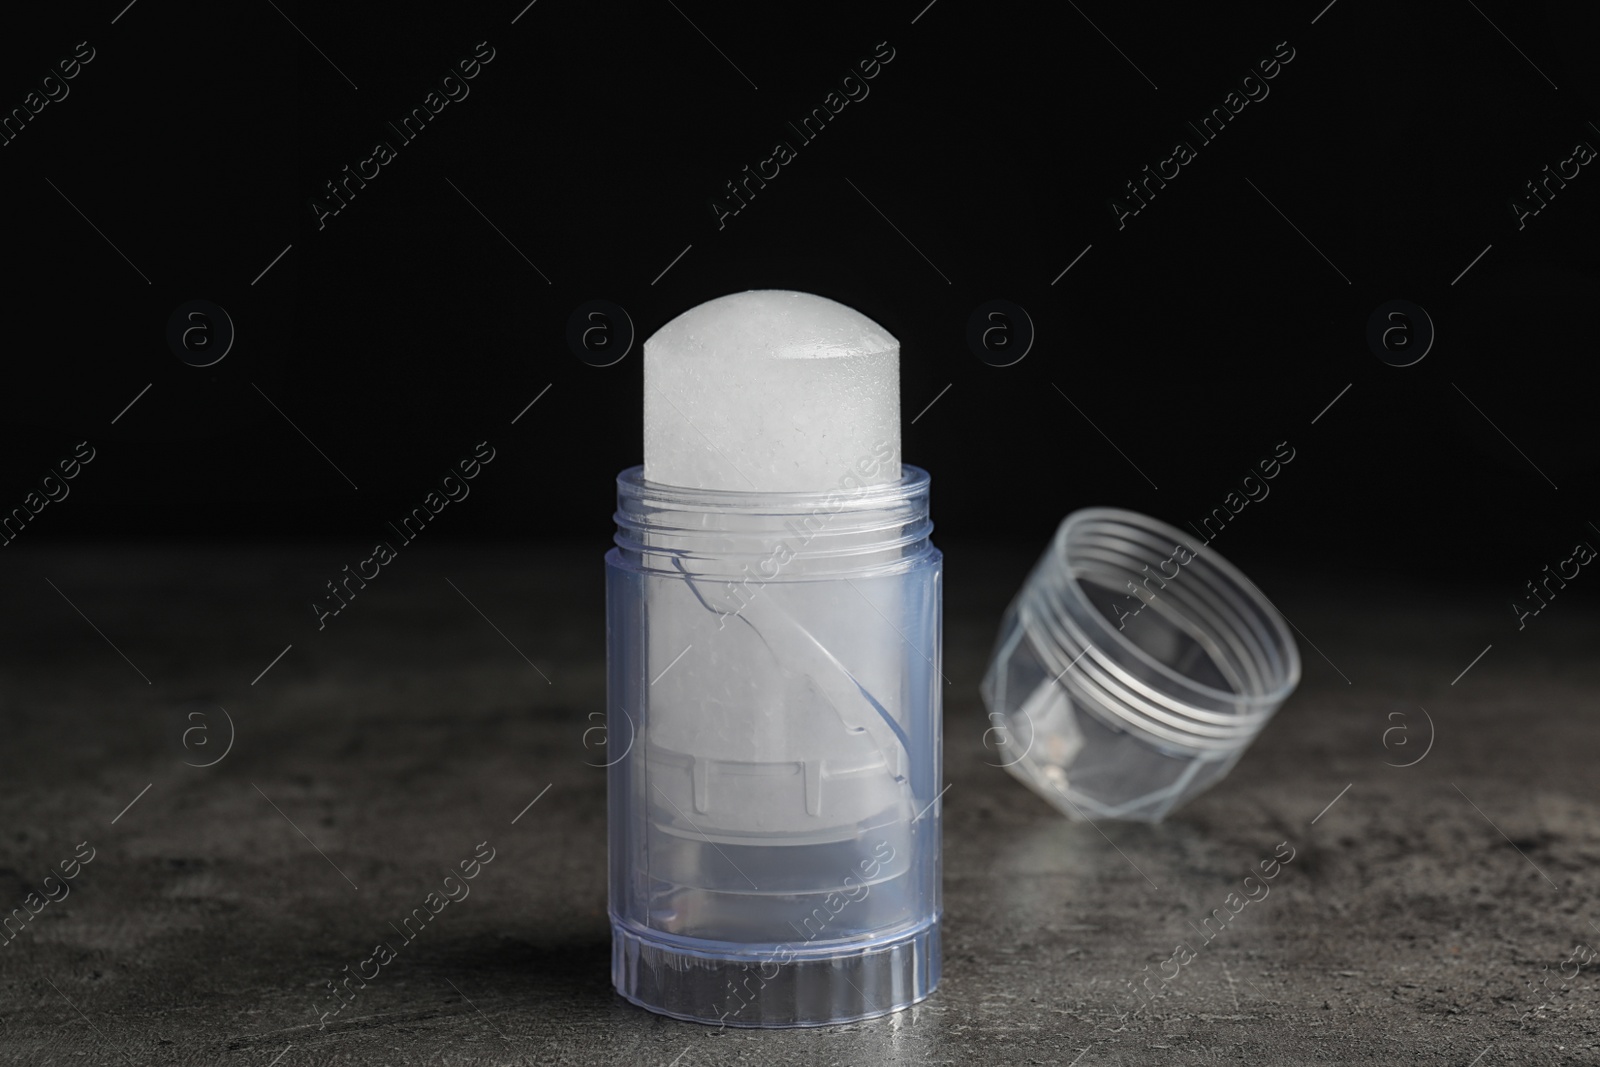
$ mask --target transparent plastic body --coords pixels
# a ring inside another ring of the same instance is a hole
[[[1095,507],[1069,514],[1006,613],[982,691],[993,724],[985,739],[1000,752],[1001,764],[1071,818],[1157,821],[1223,778],[1299,681],[1298,651],[1280,614],[1244,575],[1210,549],[1173,527],[1131,511]]]
[[[670,487],[645,482],[639,467],[619,475],[616,547],[607,554],[609,867],[614,983],[620,994],[645,1008],[682,1019],[734,1026],[801,1026],[840,1023],[894,1012],[930,995],[939,978],[941,706],[941,555],[929,542],[928,476],[906,465],[898,483],[818,493],[752,493]]]

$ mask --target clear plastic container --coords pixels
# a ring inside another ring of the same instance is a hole
[[[630,1001],[670,1017],[733,1026],[803,1026],[842,1023],[896,1011],[929,996],[939,979],[941,707],[941,554],[930,543],[928,474],[904,465],[899,483],[815,493],[762,493],[688,489],[645,482],[638,466],[619,475],[616,547],[607,554],[608,748],[626,750],[608,769],[609,870],[614,985]]]
[[[1298,651],[1281,615],[1243,574],[1202,543],[1172,526],[1131,511],[1094,507],[1069,514],[1007,611],[982,690],[992,725],[985,742],[997,745],[1002,765],[1071,818],[1157,821],[1224,777],[1300,680]]]

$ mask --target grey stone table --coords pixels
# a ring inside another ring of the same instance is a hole
[[[1524,1063],[1600,1063],[1592,873],[1599,857],[1596,617],[1574,596],[1518,631],[1498,593],[1254,574],[1301,631],[1304,683],[1228,779],[1161,826],[1070,823],[996,767],[977,690],[1000,611],[1030,562],[1026,555],[947,547],[944,979],[932,999],[895,1017],[810,1031],[719,1030],[653,1016],[618,999],[609,986],[601,735],[604,638],[599,550],[410,548],[320,630],[308,604],[354,555],[342,544],[282,551],[9,549],[0,575],[0,901],[33,916],[0,949],[0,1063],[53,1064],[853,1064]],[[1154,972],[1282,841],[1295,852],[1265,898],[1247,906],[1136,1016],[1128,983]],[[475,851],[485,857],[467,897],[447,906],[334,1016],[327,983],[343,977]]]

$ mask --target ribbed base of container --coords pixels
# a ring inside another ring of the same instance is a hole
[[[613,922],[612,972],[615,988],[626,999],[653,1012],[689,1021],[738,1027],[798,1027],[842,1024],[890,1014],[923,1000],[934,991],[940,976],[939,926],[937,920],[918,930],[892,938],[838,949],[839,955],[817,955],[818,948],[780,945],[728,953],[729,946],[702,941],[701,948],[689,948],[679,939],[670,943]]]

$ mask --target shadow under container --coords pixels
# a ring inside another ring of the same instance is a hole
[[[1215,552],[1176,528],[1130,510],[1091,507],[1068,515],[1007,611],[982,690],[1006,768],[1071,819],[1119,819],[1156,822],[1224,777],[1298,683],[1301,667],[1298,651],[1282,616],[1248,578]]]
[[[940,974],[941,554],[930,543],[928,475],[905,465],[898,483],[811,493],[764,493],[680,488],[645,482],[640,466],[619,475],[616,546],[607,554],[609,907],[613,933],[612,979],[620,995],[651,1011],[696,1022],[755,1027],[828,1025],[888,1014],[928,997]]]

